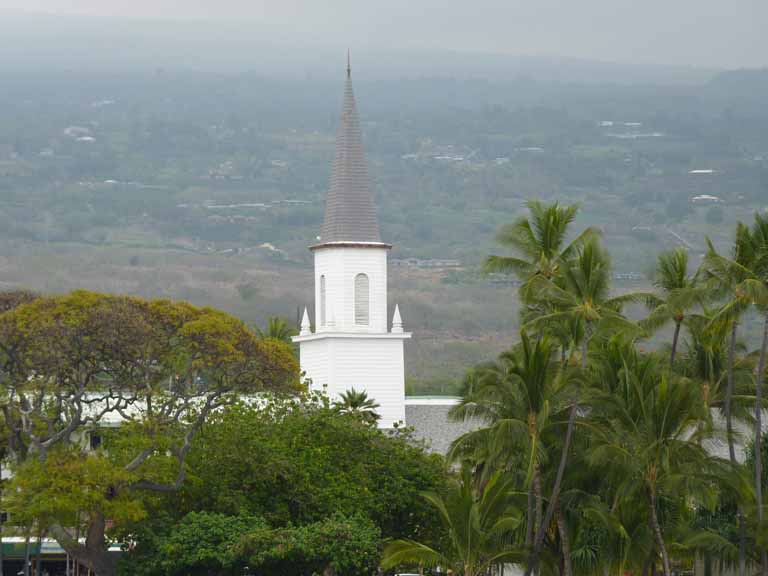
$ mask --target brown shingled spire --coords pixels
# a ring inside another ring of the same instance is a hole
[[[360,127],[351,80],[351,71],[348,54],[347,74],[343,107],[336,142],[336,154],[333,164],[329,190],[326,202],[325,217],[321,232],[321,243],[338,242],[381,242],[373,198],[370,188],[368,172],[363,150]]]

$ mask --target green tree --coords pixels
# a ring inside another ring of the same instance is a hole
[[[147,558],[137,564],[133,556],[128,556],[125,563],[125,572],[134,573],[164,574],[170,576],[188,576],[232,573],[237,566],[238,562],[232,548],[245,534],[268,527],[262,518],[250,516],[231,516],[220,514],[202,512],[198,513],[192,512],[175,525],[173,529],[156,543],[157,555]]]
[[[521,522],[520,512],[513,505],[513,478],[497,472],[478,490],[469,470],[464,468],[459,479],[453,480],[445,494],[426,493],[422,496],[437,510],[440,520],[448,535],[443,547],[438,548],[428,544],[410,539],[398,539],[391,542],[383,549],[382,568],[386,571],[399,566],[412,566],[420,568],[434,568],[438,566],[459,576],[481,576],[492,572],[498,565],[520,562],[524,557],[524,552],[511,544],[511,534]]]
[[[756,213],[751,229],[740,222],[737,226],[732,258],[727,258],[719,254],[710,242],[706,262],[709,274],[714,278],[720,287],[729,287],[733,295],[724,311],[733,321],[740,316],[748,306],[753,306],[764,316],[764,326],[756,374],[754,438],[755,450],[755,489],[757,504],[758,521],[761,525],[764,519],[763,508],[763,492],[760,480],[763,467],[761,444],[762,438],[763,385],[766,371],[766,357],[768,353],[768,216]],[[764,549],[761,553],[761,574],[768,574],[768,552]],[[729,425],[729,438],[732,431]],[[732,381],[729,377],[729,388]]]
[[[706,293],[704,289],[697,280],[696,276],[689,273],[689,262],[688,251],[683,248],[678,248],[672,251],[659,254],[657,263],[654,284],[662,293],[660,300],[651,302],[654,307],[649,317],[640,324],[644,327],[655,330],[670,322],[674,322],[674,331],[670,356],[670,365],[674,367],[679,341],[680,331],[689,311],[700,305]]]
[[[380,532],[369,520],[358,517],[346,517],[337,513],[322,521],[303,526],[255,530],[243,536],[235,546],[233,550],[241,565],[247,564],[249,570],[265,576],[302,576],[306,574],[322,574],[326,576],[362,576],[376,574],[380,556]]]
[[[321,521],[300,526],[270,527],[261,517],[203,512],[190,512],[163,534],[154,535],[151,554],[129,554],[122,563],[123,573],[136,575],[201,576],[253,573],[265,575],[284,576],[311,574],[332,574],[336,576],[356,576],[374,573],[380,558],[380,533],[369,520],[335,514]]]
[[[525,541],[527,546],[532,546],[535,533],[543,520],[542,462],[551,445],[558,445],[562,423],[566,420],[572,397],[571,381],[561,373],[561,367],[555,359],[553,346],[547,338],[533,341],[525,333],[521,333],[521,344],[502,354],[496,362],[479,366],[473,371],[460,402],[451,412],[451,418],[482,422],[482,427],[464,434],[452,444],[450,458],[474,461],[489,475],[500,469],[511,472],[521,465],[527,470],[525,477],[528,494],[527,524]]]
[[[729,409],[731,418],[735,418],[745,423],[751,423],[748,404],[754,401],[754,360],[745,354],[745,346],[741,343],[736,344],[734,366],[729,371],[729,350],[731,330],[731,323],[721,315],[719,310],[704,309],[700,314],[689,315],[685,322],[689,336],[685,341],[684,354],[678,366],[679,372],[700,384],[702,392],[702,400],[706,408],[715,408],[725,415],[726,402],[730,403]],[[732,374],[733,381],[729,397],[728,374]]]
[[[284,319],[279,317],[270,317],[268,320],[266,329],[264,330],[257,328],[257,333],[263,338],[269,338],[289,344],[292,343],[291,337],[297,335],[298,331],[290,325],[290,323]]]
[[[563,267],[555,281],[539,277],[531,282],[529,290],[537,294],[536,298],[547,302],[551,311],[531,320],[527,326],[535,329],[565,323],[576,323],[582,336],[581,345],[581,366],[586,369],[589,341],[597,329],[605,329],[608,333],[612,330],[636,330],[636,326],[622,315],[622,309],[626,304],[634,302],[655,302],[655,295],[637,292],[614,296],[610,296],[610,258],[597,239],[593,238],[580,247],[570,265]]]
[[[261,406],[236,405],[214,414],[197,440],[187,462],[192,480],[176,495],[162,505],[162,509],[177,515],[196,510],[236,515],[245,514],[264,517],[271,526],[300,525],[320,521],[336,512],[351,516],[359,515],[371,520],[385,537],[407,536],[428,539],[434,537],[434,513],[419,495],[421,491],[441,489],[445,480],[444,461],[439,455],[427,454],[407,430],[392,432],[362,425],[355,415],[341,414],[322,396],[312,394],[306,397],[275,399]]]
[[[369,398],[366,391],[358,391],[353,388],[341,394],[339,400],[334,402],[334,406],[341,414],[350,414],[360,419],[367,424],[374,425],[380,420],[380,416],[376,411],[380,406],[374,399]]]
[[[187,459],[193,440],[210,414],[245,393],[298,390],[298,366],[290,350],[282,343],[261,340],[240,321],[219,311],[164,300],[152,301],[80,291],[64,296],[35,299],[0,314],[0,378],[6,391],[3,422],[9,439],[9,455],[17,470],[12,481],[13,499],[22,515],[36,513],[36,520],[66,551],[101,576],[115,573],[114,557],[108,553],[107,522],[111,515],[127,521],[137,513],[132,502],[142,491],[163,492],[176,490],[184,483]],[[81,459],[75,455],[84,450],[84,434],[105,425],[117,416],[123,421],[121,432],[105,457]],[[61,461],[61,454],[71,454],[72,465]],[[74,537],[78,531],[87,535],[83,544]],[[110,504],[126,503],[125,514]]]
[[[702,443],[707,432],[699,424],[709,418],[695,382],[664,371],[653,357],[626,359],[618,387],[611,393],[605,393],[594,400],[595,411],[592,417],[599,425],[593,427],[595,433],[588,457],[592,464],[602,468],[616,487],[616,493],[625,501],[642,503],[645,510],[645,523],[651,528],[656,549],[660,553],[664,575],[672,574],[667,536],[660,518],[661,512],[683,494],[706,505],[712,505],[718,480],[723,481],[730,475],[728,463],[710,455]]]
[[[512,223],[502,227],[497,236],[497,242],[514,253],[514,256],[504,256],[490,255],[485,262],[486,271],[493,272],[514,273],[523,283],[540,276],[551,280],[557,276],[563,264],[569,260],[579,246],[597,233],[594,229],[588,228],[568,244],[567,242],[569,228],[578,213],[578,206],[562,206],[558,203],[546,204],[532,200],[526,204],[530,213],[528,217],[520,217]]]

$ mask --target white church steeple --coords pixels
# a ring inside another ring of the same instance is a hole
[[[404,394],[404,364],[403,343],[411,335],[403,332],[399,309],[395,309],[392,331],[388,332],[387,271],[387,256],[392,246],[381,241],[363,148],[359,121],[348,62],[343,106],[337,135],[335,156],[319,243],[309,248],[314,252],[315,284],[315,334],[305,329],[303,320],[300,335],[293,339],[300,344],[301,367],[314,388],[325,387],[332,398],[350,389],[364,390],[379,404],[380,426],[389,427],[405,419]]]

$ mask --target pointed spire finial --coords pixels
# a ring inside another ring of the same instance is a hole
[[[397,303],[395,309],[393,316],[392,324],[392,328],[391,333],[403,333],[403,325],[402,320],[399,309],[399,305]]]
[[[352,83],[350,57],[348,52],[347,69],[343,103],[336,140],[336,152],[331,173],[330,184],[326,201],[324,220],[320,235],[322,243],[345,242],[381,242],[373,196],[370,186],[367,166],[363,149],[359,117],[357,112]]]
[[[305,335],[309,335],[311,332],[311,326],[310,322],[307,308],[305,306],[302,319],[300,327],[300,335],[304,336]]]

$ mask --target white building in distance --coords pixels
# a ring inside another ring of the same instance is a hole
[[[380,427],[387,428],[406,421],[404,366],[404,341],[410,338],[412,334],[404,332],[398,306],[394,310],[391,329],[388,320],[387,277],[388,254],[391,246],[381,240],[362,142],[359,122],[348,64],[343,107],[337,136],[335,157],[326,204],[324,221],[318,243],[310,247],[314,255],[315,313],[313,333],[306,307],[299,336],[293,338],[299,344],[301,368],[314,389],[325,389],[332,399],[349,390],[363,391],[379,404]]]

